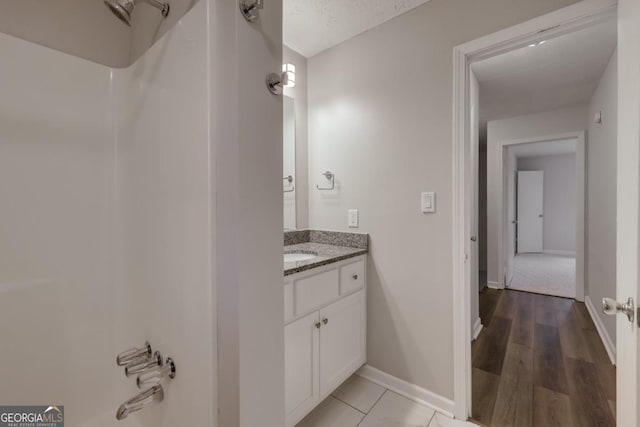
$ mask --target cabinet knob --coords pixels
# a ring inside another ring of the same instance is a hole
[[[325,325],[328,323],[328,318],[323,318],[322,321]]]
[[[321,326],[321,323],[320,322],[316,322],[315,325],[315,326],[318,330]]]
[[[352,276],[353,280],[357,280],[358,278],[358,276],[359,275],[355,274]]]

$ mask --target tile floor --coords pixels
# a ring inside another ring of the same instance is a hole
[[[470,423],[454,420],[435,411],[361,377],[353,375],[296,426],[299,427],[466,427],[475,425]]]

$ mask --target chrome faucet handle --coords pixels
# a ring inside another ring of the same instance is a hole
[[[134,360],[144,357],[150,358],[152,355],[152,350],[151,346],[147,340],[142,348],[132,348],[124,351],[117,355],[116,362],[118,366],[124,366],[129,364]]]
[[[142,392],[130,399],[120,406],[116,414],[117,420],[125,419],[131,413],[141,410],[155,402],[161,402],[164,398],[164,393],[161,385],[156,385]]]
[[[264,5],[263,0],[240,0],[239,5],[241,12],[247,21],[251,22],[255,22],[259,17],[259,10],[263,9]]]
[[[167,357],[166,361],[163,366],[158,366],[150,370],[143,372],[139,374],[136,381],[138,388],[143,388],[159,384],[163,378],[168,377],[172,379],[176,377],[176,369],[174,361],[171,357]]]
[[[157,367],[162,366],[163,363],[161,354],[158,351],[154,352],[152,357],[145,357],[145,356],[135,359],[125,366],[125,376],[129,377],[140,374],[144,372]]]

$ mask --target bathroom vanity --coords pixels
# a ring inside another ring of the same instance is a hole
[[[285,390],[286,426],[292,427],[298,422],[366,362],[366,270],[368,239],[367,234],[327,232],[312,230],[302,230],[285,233],[285,259],[294,259],[284,263]]]

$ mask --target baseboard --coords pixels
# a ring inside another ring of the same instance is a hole
[[[497,282],[492,281],[488,281],[487,283],[487,287],[491,289],[503,289],[499,286],[501,285]]]
[[[602,321],[592,301],[589,296],[585,296],[585,304],[588,311],[593,321],[607,353],[613,365],[616,365],[616,350],[615,346]]]
[[[398,378],[384,372],[367,364],[357,370],[356,374],[377,384],[416,402],[424,405],[453,419],[454,401],[427,390],[421,387]]]
[[[473,336],[472,340],[476,340],[480,333],[483,327],[480,317],[478,317],[473,327]]]
[[[576,257],[576,252],[574,251],[553,250],[552,250],[544,250],[543,252],[544,254],[555,255],[565,256]]]

